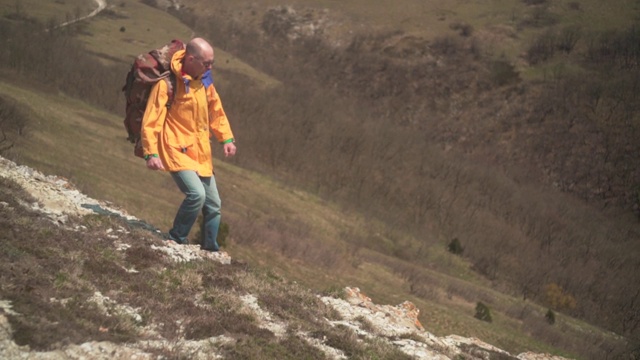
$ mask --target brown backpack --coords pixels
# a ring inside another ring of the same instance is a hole
[[[140,55],[136,58],[131,68],[126,77],[126,82],[122,89],[126,100],[126,113],[124,121],[124,125],[128,135],[127,140],[134,144],[134,154],[140,158],[144,157],[141,140],[141,128],[142,120],[146,107],[150,91],[154,84],[161,80],[167,81],[169,100],[166,107],[170,107],[174,96],[175,80],[175,76],[171,70],[171,60],[175,52],[185,48],[184,43],[178,40],[172,40],[171,42],[161,47]]]

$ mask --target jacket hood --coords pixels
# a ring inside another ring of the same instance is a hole
[[[186,50],[178,50],[174,55],[171,62],[171,67],[173,71],[177,78],[182,78],[185,85],[185,89],[188,94],[189,91],[189,83],[194,79],[189,75],[182,72],[183,65],[183,61],[186,54]],[[203,73],[200,79],[205,87],[208,87],[213,84],[213,80],[211,72],[211,69],[209,69]]]
[[[171,63],[171,68],[174,74],[178,77],[182,77],[182,74],[183,60],[186,54],[186,50],[180,50],[176,51],[172,58]],[[190,75],[189,78],[191,78]]]

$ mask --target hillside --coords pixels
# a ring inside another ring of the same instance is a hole
[[[621,2],[610,11],[593,2],[576,4],[556,1],[511,1],[507,9],[487,6],[480,10],[454,2],[428,2],[422,12],[408,5],[390,11],[360,8],[362,18],[350,7],[330,6],[325,2],[296,2],[296,6],[271,7],[240,2],[206,7],[194,0],[181,8],[182,19],[212,36],[219,46],[286,83],[292,90],[255,106],[238,103],[239,114],[261,130],[244,130],[251,150],[260,155],[257,162],[245,161],[245,167],[294,175],[292,182],[388,223],[394,230],[378,238],[373,230],[364,241],[371,250],[386,252],[420,266],[434,266],[433,249],[460,240],[475,271],[495,283],[510,287],[509,293],[551,304],[546,289],[558,286],[578,303],[563,310],[596,323],[601,302],[620,302],[612,307],[628,314],[609,324],[630,335],[637,331],[635,305],[637,277],[629,274],[638,273],[638,218],[639,144],[638,59],[637,4]],[[446,8],[437,25],[426,20],[424,33],[401,26],[389,27],[387,22],[401,12],[408,22],[435,14],[429,6]],[[274,147],[264,135],[274,128],[287,143]],[[588,290],[605,279],[611,286],[600,296]],[[413,288],[424,297],[429,291],[412,282]],[[610,15],[595,22],[592,17],[603,11]],[[488,23],[477,22],[480,17],[493,19]],[[279,116],[278,108],[286,109],[286,117]],[[415,236],[415,241],[405,239],[407,232]],[[500,44],[497,49],[489,38]]]
[[[0,25],[8,44],[1,52],[3,78],[0,84],[1,130],[0,152],[19,163],[68,178],[90,196],[106,200],[164,230],[179,197],[168,177],[147,172],[132,155],[122,135],[120,86],[131,57],[175,35],[186,38],[195,33],[212,39],[216,47],[215,79],[237,135],[240,152],[235,160],[215,159],[230,234],[226,249],[236,258],[292,279],[317,292],[354,285],[383,304],[409,300],[422,309],[421,320],[436,336],[459,335],[479,338],[515,354],[530,350],[588,359],[630,356],[638,344],[639,228],[634,193],[638,177],[638,134],[635,65],[633,44],[635,4],[622,1],[611,10],[594,3],[497,1],[492,7],[461,2],[409,2],[390,11],[355,1],[341,7],[327,1],[265,2],[182,1],[177,8],[166,2],[124,0],[111,5],[96,18],[43,36],[37,19],[62,18],[81,2],[58,2],[49,13],[31,13],[26,1],[23,10],[0,2],[6,14]],[[584,25],[574,51],[557,50],[557,42],[571,34],[569,25]],[[477,303],[489,304],[494,318],[490,325],[472,317]],[[46,54],[51,66],[40,67],[41,54]],[[156,24],[165,24],[160,32],[148,31]],[[555,326],[547,322],[548,313],[555,315]],[[453,243],[460,245],[458,255],[451,252]],[[611,15],[596,20],[598,11]]]
[[[297,284],[231,259],[228,254],[201,251],[198,245],[180,245],[162,240],[152,226],[105,203],[85,196],[64,178],[43,174],[0,157],[0,207],[3,248],[0,281],[2,293],[0,300],[0,356],[4,359],[215,359],[366,359],[475,359],[564,360],[557,356],[527,352],[515,356],[479,340],[452,335],[441,339],[424,330],[418,319],[419,309],[407,301],[395,306],[377,305],[357,288],[347,288],[330,295],[315,295]]]

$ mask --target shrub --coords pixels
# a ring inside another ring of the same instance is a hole
[[[555,34],[549,31],[540,35],[531,45],[527,51],[526,56],[527,61],[532,65],[545,61],[552,57],[558,47],[558,42]]]
[[[548,323],[552,325],[555,324],[555,313],[550,309],[548,309],[547,314],[546,312],[545,318]]]
[[[519,73],[515,69],[515,68],[512,64],[505,60],[498,60],[492,62],[490,67],[491,71],[491,79],[492,83],[498,86],[506,85],[512,83],[519,81]]]
[[[148,6],[153,7],[158,7],[157,1],[155,0],[141,0],[141,4],[142,3]]]
[[[28,116],[25,114],[14,100],[0,96],[0,154],[12,148],[17,137],[23,135],[28,122]]]
[[[560,309],[567,309],[571,310],[576,308],[577,303],[574,297],[570,294],[566,292],[558,284],[552,283],[545,286],[545,291],[544,293],[546,302],[553,308]]]
[[[547,6],[535,6],[531,11],[519,24],[520,28],[527,26],[531,27],[540,28],[551,26],[557,24],[559,19],[558,15],[555,14],[550,11]]]
[[[479,302],[478,302],[475,309],[476,311],[474,317],[480,320],[491,323],[492,322],[492,318],[489,307],[484,304],[485,303]]]
[[[562,30],[559,35],[559,38],[556,45],[558,49],[566,53],[570,53],[573,49],[581,37],[582,33],[581,28],[574,26],[570,26],[563,29]]]
[[[435,39],[431,46],[434,51],[440,54],[445,55],[453,55],[457,53],[461,48],[460,44],[454,37],[450,36],[443,36]]]
[[[636,25],[626,30],[617,30],[599,34],[588,41],[587,58],[592,62],[604,64],[615,64],[624,69],[633,68],[637,68],[640,63],[640,48],[638,44],[640,41],[640,27]]]
[[[473,29],[471,25],[464,22],[458,22],[451,24],[450,27],[453,30],[458,31],[460,35],[464,37],[468,37],[472,35]]]
[[[227,245],[227,237],[229,233],[230,229],[230,228],[228,224],[229,223],[221,222],[219,227],[217,240],[219,245],[222,247],[226,247]]]
[[[228,238],[230,228],[228,224],[224,222],[221,222],[219,227],[218,232],[217,242],[221,248],[227,246],[227,236]],[[201,215],[198,218],[197,225],[194,225],[194,229],[193,238],[199,245],[202,241],[202,230],[204,219]]]
[[[339,299],[346,300],[346,294],[345,290],[343,286],[335,285],[331,285],[321,293],[325,296],[328,296]]]
[[[454,238],[449,244],[448,247],[448,251],[456,255],[460,255],[463,253],[464,249],[461,244],[458,238]]]

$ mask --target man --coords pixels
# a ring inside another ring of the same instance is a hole
[[[169,239],[181,244],[187,243],[187,237],[201,209],[204,217],[201,248],[210,251],[218,251],[217,235],[220,222],[220,213],[221,203],[214,176],[210,140],[211,134],[222,144],[225,157],[234,156],[236,149],[232,131],[211,77],[211,68],[214,61],[214,52],[212,46],[203,38],[195,38],[187,43],[186,48],[175,53],[171,62],[172,71],[176,78],[173,101],[168,108],[168,82],[160,81],[152,88],[142,122],[142,141],[147,167],[152,170],[168,170],[185,197],[176,214],[173,225],[168,235]]]

